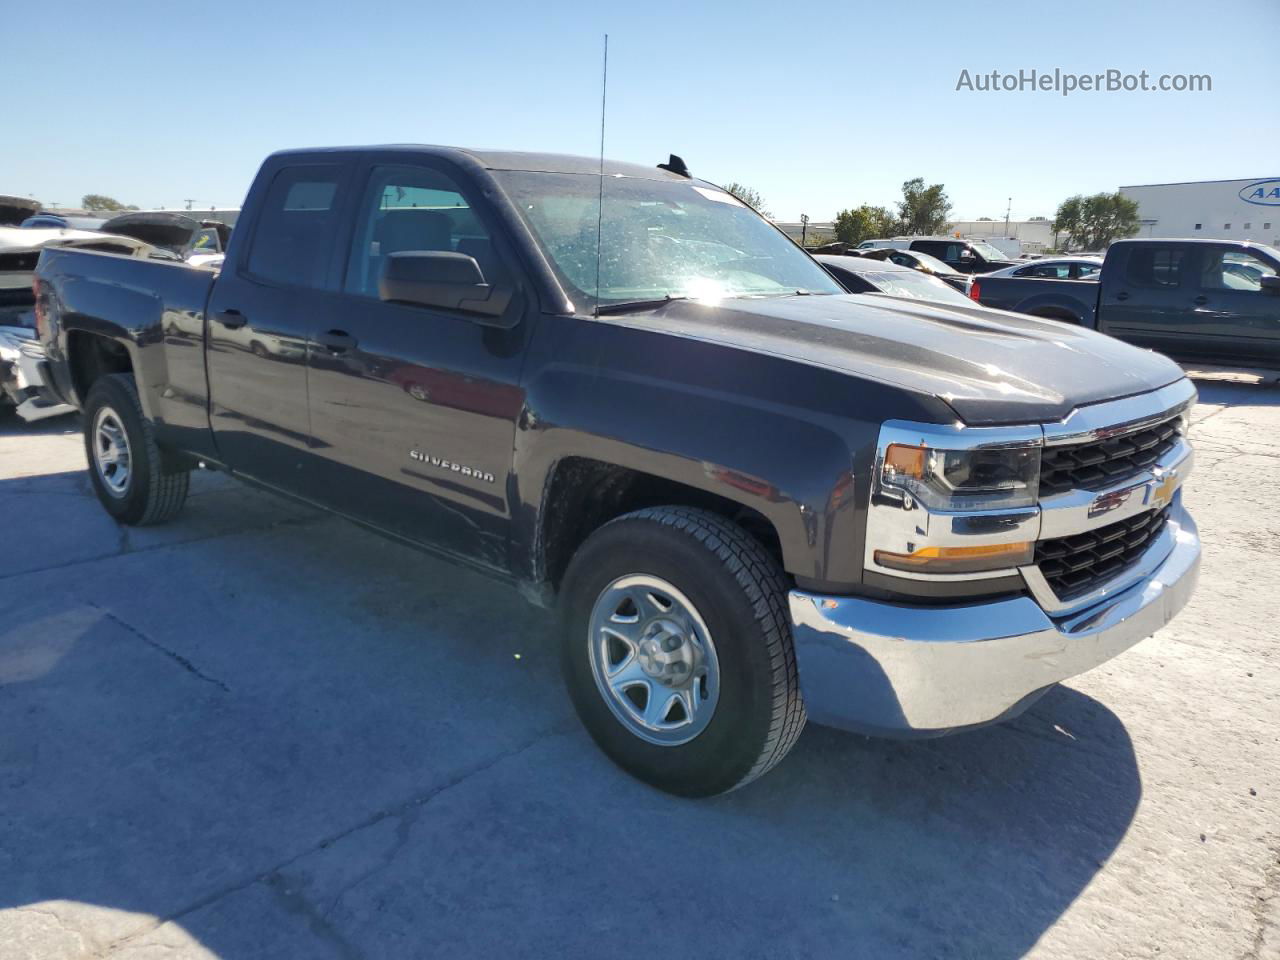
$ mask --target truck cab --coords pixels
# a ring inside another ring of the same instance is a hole
[[[958,273],[979,274],[1014,265],[1016,261],[1010,258],[997,248],[981,240],[969,240],[951,237],[912,238],[907,249],[923,252],[942,261]]]

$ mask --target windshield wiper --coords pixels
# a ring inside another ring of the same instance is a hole
[[[626,313],[660,308],[670,302],[691,299],[688,295],[667,295],[662,298],[619,302],[603,304],[598,305],[595,312],[599,315]]]

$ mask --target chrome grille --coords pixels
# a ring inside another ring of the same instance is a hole
[[[1175,416],[1159,424],[1132,432],[1085,443],[1046,447],[1042,454],[1039,494],[1044,497],[1077,489],[1099,490],[1141,473],[1152,466],[1179,441],[1181,426],[1181,417]]]
[[[1035,549],[1035,560],[1042,574],[1060,601],[1067,601],[1089,592],[1117,575],[1136,562],[1165,527],[1170,507],[1152,511],[1084,533],[1037,542]]]

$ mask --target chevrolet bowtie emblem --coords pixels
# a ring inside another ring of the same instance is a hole
[[[1156,509],[1161,509],[1171,501],[1179,485],[1177,471],[1170,471],[1160,478],[1153,482],[1148,500],[1149,504]]]

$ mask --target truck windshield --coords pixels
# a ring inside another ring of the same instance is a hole
[[[821,268],[775,228],[729,194],[703,183],[606,176],[604,182],[604,214],[598,229],[600,178],[587,174],[506,171],[495,173],[508,195],[539,240],[577,306],[605,306],[682,297],[713,300],[729,297],[809,294],[838,294],[843,292]],[[600,243],[597,301],[597,237]]]
[[[988,261],[997,260],[1004,260],[1008,259],[1007,255],[997,248],[992,245],[982,241],[969,240],[970,246],[981,256]]]

